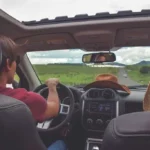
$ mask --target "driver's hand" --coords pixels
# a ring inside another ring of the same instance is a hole
[[[45,83],[48,87],[49,88],[56,88],[57,84],[58,86],[59,80],[60,79],[55,78],[52,78],[48,79]]]

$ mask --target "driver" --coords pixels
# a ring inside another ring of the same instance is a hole
[[[106,60],[105,56],[98,55],[95,59],[96,63],[97,61],[100,62],[98,61],[102,62],[106,61]]]
[[[6,84],[12,84],[16,70],[16,66],[18,65],[17,52],[18,47],[16,43],[12,40],[9,38],[4,36],[0,36],[0,48],[3,52],[3,60],[0,72],[0,94],[3,94],[14,98],[19,100],[23,102],[28,106],[32,113],[33,117],[36,121],[43,121],[49,118],[57,116],[57,115],[59,111],[59,101],[58,94],[56,88],[56,87],[60,80],[53,78],[46,81],[46,85],[47,85],[49,90],[49,94],[47,100],[47,101],[41,96],[38,94],[27,90],[23,88],[14,89],[8,88],[7,89]],[[52,144],[48,149],[49,150],[65,150],[67,149],[65,144],[63,141],[59,140]]]

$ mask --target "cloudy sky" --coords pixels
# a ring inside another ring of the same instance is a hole
[[[67,16],[72,17],[76,15],[77,14],[86,14],[93,15],[99,12],[106,12],[115,13],[120,10],[131,10],[135,12],[137,11],[141,11],[143,9],[150,9],[150,0],[138,0],[140,1],[134,0],[0,0],[0,8],[12,16],[20,21],[40,20],[41,19],[46,18],[53,19],[58,16]],[[33,57],[32,58],[32,62],[36,63],[40,61],[41,62],[46,62],[44,63],[51,62],[81,62],[81,57],[84,52],[80,50],[73,51],[67,50],[65,51],[61,51],[47,52],[41,53],[39,52],[35,54],[36,53],[28,54]],[[122,49],[116,52],[115,52],[117,56],[117,61],[121,63],[131,64],[134,63],[138,62],[142,60],[150,60],[150,48],[141,47],[141,48],[137,47],[135,48],[128,48]],[[51,58],[47,58],[45,60],[43,59],[48,56]],[[45,56],[41,55],[45,53]]]
[[[148,0],[98,0],[0,0],[0,8],[1,8],[8,13],[14,17],[21,21],[35,20],[39,20],[43,18],[54,18],[57,16],[62,16],[66,15],[71,17],[76,15],[77,14],[83,14],[87,13],[87,14],[91,15],[95,14],[99,12],[108,12],[114,13],[118,11],[119,10],[128,10],[139,11],[142,9],[149,9],[150,7],[150,1]]]
[[[43,64],[52,63],[81,63],[82,61],[82,55],[86,53],[88,53],[76,48],[75,50],[63,50],[52,51],[36,52],[29,52],[28,55],[32,63],[36,64],[39,63],[45,63]],[[150,48],[146,47],[134,47],[130,48],[122,48],[114,52],[116,55],[116,62],[117,62],[129,65],[130,64],[134,64],[144,60],[146,61],[150,61]]]

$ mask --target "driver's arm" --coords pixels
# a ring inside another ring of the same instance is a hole
[[[56,116],[58,114],[60,105],[59,100],[59,98],[56,87],[59,82],[59,80],[54,78],[47,80],[46,83],[48,87],[49,91],[47,101],[47,106],[46,110],[44,114],[44,119],[46,119]]]
[[[22,101],[28,106],[32,113],[33,117],[35,120],[40,122],[44,121],[44,120],[49,118],[54,117],[58,114],[59,110],[59,99],[58,94],[56,88],[56,87],[58,83],[58,79],[49,79],[46,83],[49,89],[49,94],[47,100],[47,101],[39,94],[29,91],[29,92],[24,89],[21,88],[17,89],[11,89],[11,96],[18,99]]]

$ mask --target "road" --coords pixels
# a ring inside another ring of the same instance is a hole
[[[128,86],[139,85],[141,85],[135,81],[134,81],[131,79],[130,78],[127,74],[127,77],[126,79],[123,75],[128,73],[126,72],[124,68],[120,68],[118,75],[118,79],[120,84],[123,84]]]

